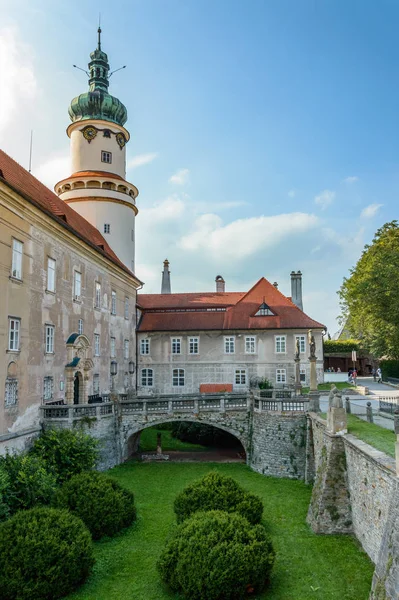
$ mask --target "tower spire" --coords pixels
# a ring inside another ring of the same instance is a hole
[[[98,32],[98,45],[97,49],[101,51],[101,32],[102,32],[100,24],[99,23]]]

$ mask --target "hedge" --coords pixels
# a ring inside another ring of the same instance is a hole
[[[7,521],[0,525],[0,597],[9,600],[33,600],[54,599],[62,597],[76,589],[90,574],[94,562],[91,536],[83,522],[68,512],[44,507],[19,512]]]
[[[54,500],[54,506],[68,509],[81,518],[91,533],[93,538],[97,540],[104,536],[112,536],[122,529],[132,524],[136,517],[136,512],[133,493],[125,489],[116,481],[98,472],[92,472],[78,474],[65,483],[56,494]]]
[[[399,361],[394,359],[385,359],[380,361],[379,365],[382,371],[383,377],[384,379],[388,377],[397,378],[399,378]]]
[[[246,519],[236,513],[230,514],[220,511],[210,511],[208,512],[199,512],[177,527],[163,550],[157,566],[163,581],[169,585],[174,592],[181,592],[188,600],[240,600],[246,597],[248,593],[256,593],[262,590],[269,579],[274,562],[275,555],[270,538],[261,525],[250,525]]]
[[[261,499],[257,496],[243,489],[233,478],[221,475],[216,472],[210,472],[201,479],[186,487],[176,498],[174,504],[174,509],[178,522],[182,522],[194,513],[198,511],[217,510],[222,510],[228,512],[238,512],[253,524],[261,522],[263,511],[263,505]]]
[[[325,340],[323,344],[324,353],[348,353],[354,350],[360,353],[364,351],[359,340],[348,339],[346,340]]]

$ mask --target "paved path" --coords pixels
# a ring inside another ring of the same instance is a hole
[[[358,385],[360,385],[368,387],[370,391],[370,396],[399,396],[399,389],[387,384],[379,383],[374,381],[373,377],[359,377],[357,381]]]

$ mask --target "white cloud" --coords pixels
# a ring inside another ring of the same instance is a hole
[[[184,185],[188,183],[189,177],[189,169],[185,168],[186,169],[181,169],[179,170],[173,175],[169,178],[169,182],[178,185]]]
[[[372,218],[376,215],[379,210],[383,205],[384,204],[373,203],[363,209],[360,215],[363,218]]]
[[[356,176],[347,176],[343,181],[343,183],[352,184],[358,181],[360,179]]]
[[[335,192],[330,190],[326,189],[316,196],[314,200],[316,205],[318,205],[324,210],[332,203],[335,198]]]
[[[6,27],[0,30],[0,57],[1,91],[0,130],[0,135],[12,121],[14,116],[17,111],[22,111],[31,104],[37,93],[37,84],[32,61],[32,57],[33,53],[31,48],[21,40],[19,32],[16,27]]]
[[[149,153],[137,155],[128,160],[127,163],[126,168],[128,169],[132,169],[148,164],[152,162],[158,157],[158,153],[156,152],[152,152],[154,153]]]
[[[140,212],[141,220],[147,223],[145,227],[141,224],[145,231],[147,227],[151,227],[154,223],[174,220],[180,218],[185,211],[185,203],[181,198],[176,195],[168,197],[164,200],[154,205],[153,207],[141,209]]]
[[[294,189],[290,189],[288,193],[288,197],[293,198],[296,196],[296,190]]]
[[[262,216],[236,220],[224,226],[222,220],[218,215],[212,214],[201,215],[195,222],[193,231],[183,236],[178,245],[185,250],[195,251],[199,250],[217,257],[218,260],[243,259],[263,250],[277,245],[283,240],[292,235],[305,232],[316,227],[319,221],[315,215],[303,213],[292,213],[268,217]]]
[[[61,156],[56,158],[52,158],[41,164],[37,169],[33,168],[33,175],[53,191],[54,185],[59,181],[67,177],[71,174],[70,157],[68,156]]]

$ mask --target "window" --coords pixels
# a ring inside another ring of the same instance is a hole
[[[173,369],[172,378],[172,385],[175,387],[181,387],[185,385],[185,374],[184,369]]]
[[[111,313],[112,315],[116,315],[116,293],[115,291],[111,291]]]
[[[304,335],[296,335],[295,338],[295,351],[296,349],[296,341],[298,338],[299,342],[299,345],[300,353],[306,353],[306,336]]]
[[[106,223],[104,225],[104,234],[110,234],[110,224]]]
[[[51,292],[55,292],[55,274],[56,262],[53,258],[48,258],[47,263],[47,291]]]
[[[100,390],[100,378],[99,374],[94,374],[93,377],[93,394],[99,394]]]
[[[276,383],[286,383],[286,370],[284,369],[277,369],[276,372]]]
[[[113,337],[111,337],[110,340],[110,350],[111,358],[115,358],[116,354],[115,353],[115,345],[116,339]]]
[[[94,336],[94,355],[96,356],[100,356],[100,334],[95,333]]]
[[[150,387],[153,386],[153,369],[148,368],[150,369],[142,369],[141,374],[141,385],[146,387]]]
[[[22,265],[23,247],[23,243],[13,238],[12,243],[12,269],[11,274],[13,278],[22,279]]]
[[[256,337],[252,336],[247,336],[245,339],[245,353],[248,354],[255,354],[256,352]]]
[[[129,340],[124,340],[124,358],[127,359],[129,358]]]
[[[302,367],[300,369],[300,382],[302,383],[306,383],[306,368]]]
[[[54,384],[54,380],[52,376],[48,376],[44,377],[43,398],[44,401],[48,401],[52,399],[53,398]]]
[[[199,338],[197,337],[191,337],[193,338],[189,338],[189,354],[199,354]]]
[[[235,372],[235,384],[238,385],[246,385],[246,373],[245,369],[236,369]]]
[[[83,334],[83,319],[79,319],[78,322],[78,334],[81,335]]]
[[[256,312],[255,316],[274,316],[274,314],[269,307],[264,301],[260,306],[257,312]]]
[[[7,377],[5,385],[5,406],[12,406],[17,404],[18,396],[18,379],[11,377]]]
[[[286,353],[286,336],[275,336],[275,352],[278,353]]]
[[[101,161],[105,163],[110,164],[112,163],[112,153],[107,151],[101,151]]]
[[[96,282],[95,285],[95,308],[101,308],[101,284],[98,282]]]
[[[129,298],[127,297],[125,297],[124,311],[124,315],[125,319],[129,319]]]
[[[143,355],[149,355],[150,353],[150,340],[148,339],[142,339],[140,342],[140,354]]]
[[[234,353],[235,351],[235,338],[233,337],[225,337],[224,340],[225,349],[225,353]]]
[[[171,344],[172,354],[181,354],[181,338],[172,338],[171,340]]]
[[[76,300],[80,300],[81,292],[81,273],[77,271],[74,271],[74,299]]]
[[[9,340],[8,349],[12,351],[19,351],[20,341],[20,319],[10,318],[9,321]]]
[[[48,353],[54,353],[54,337],[55,327],[52,325],[45,325],[45,348],[46,348],[45,352]]]

